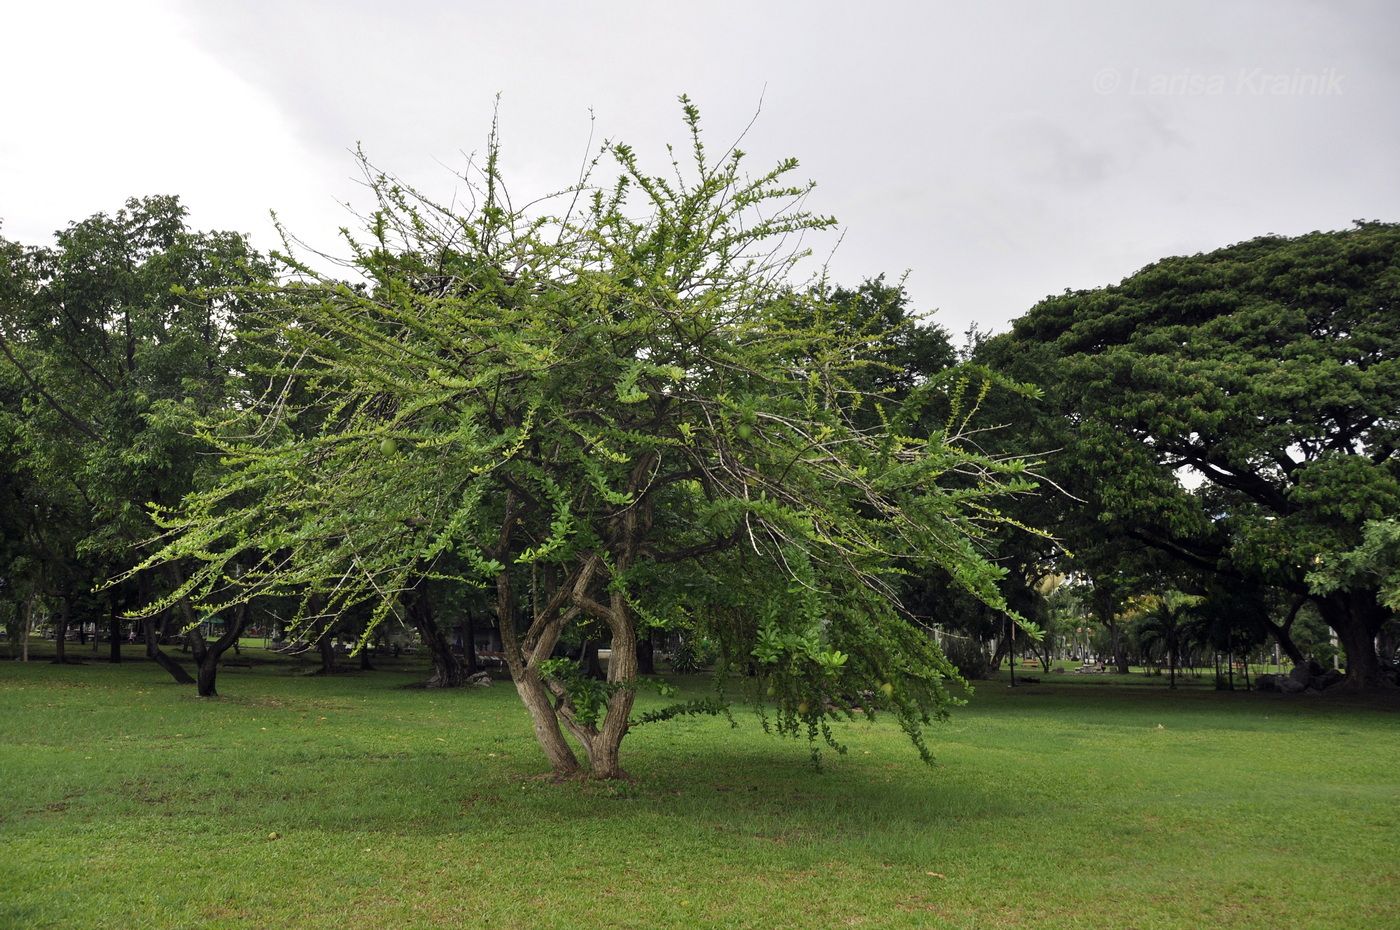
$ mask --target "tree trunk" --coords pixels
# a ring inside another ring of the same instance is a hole
[[[1007,653],[1007,640],[1004,636],[997,638],[995,647],[991,661],[991,671],[999,671],[1003,660]]]
[[[121,663],[122,659],[121,634],[121,625],[118,616],[115,598],[109,598],[109,632],[110,636],[109,647],[109,661],[114,664]]]
[[[549,693],[537,669],[532,663],[534,657],[525,655],[516,626],[514,593],[508,573],[502,572],[497,577],[497,620],[507,664],[518,693],[530,716],[537,741],[556,777],[566,777],[577,773],[579,766],[577,757],[566,740],[560,727],[558,715],[550,701]]]
[[[211,650],[206,650],[204,656],[200,661],[197,669],[196,688],[199,697],[217,697],[216,681],[218,666],[218,661]]]
[[[432,666],[432,672],[425,686],[431,688],[456,687],[462,685],[465,679],[461,662],[451,648],[451,644],[436,622],[431,602],[421,589],[415,589],[402,595],[408,620],[417,631],[430,655]]]
[[[226,620],[225,631],[218,640],[211,644],[207,643],[201,630],[197,627],[193,628],[189,635],[192,648],[198,662],[197,693],[199,697],[217,697],[216,682],[219,661],[228,648],[237,643],[246,622],[248,608],[245,603],[233,609],[233,618]]]
[[[653,629],[648,628],[645,636],[638,638],[636,651],[637,669],[639,675],[655,675],[655,658],[654,633]]]
[[[1383,675],[1375,640],[1388,614],[1378,601],[1374,591],[1347,591],[1334,593],[1317,599],[1316,603],[1324,620],[1336,633],[1346,658],[1346,680],[1339,686],[1351,691],[1365,691],[1385,687],[1387,682]]]
[[[637,675],[637,639],[629,605],[621,593],[614,593],[612,599],[612,649],[607,678],[609,683],[618,686],[609,697],[602,727],[589,751],[591,773],[594,778],[607,779],[626,777],[620,766],[620,746],[628,730],[631,711],[635,700],[635,682]],[[620,560],[618,564],[625,566],[630,560]]]
[[[190,684],[195,683],[195,679],[175,660],[159,649],[155,618],[146,618],[141,623],[146,645],[146,655],[167,671],[178,684]]]
[[[69,620],[69,601],[66,596],[61,598],[61,605],[58,617],[56,621],[55,658],[51,661],[55,664],[64,664],[68,662],[66,651],[66,637]]]
[[[476,675],[479,670],[474,637],[475,631],[475,620],[473,611],[469,610],[465,613],[464,628],[463,659],[464,673],[468,676]]]
[[[26,601],[24,626],[22,634],[21,653],[21,659],[24,663],[28,663],[29,659],[29,642],[32,626],[34,603],[34,598],[32,594]]]
[[[1270,624],[1270,628],[1275,640],[1284,654],[1296,665],[1302,665],[1305,661],[1303,654],[1291,636],[1291,630],[1300,610],[1308,599],[1303,596],[1297,596],[1287,616],[1282,624],[1276,625]]]
[[[333,623],[328,621],[317,643],[321,664],[320,674],[327,675],[334,674],[336,670],[336,663],[333,636]]]
[[[594,680],[602,680],[606,677],[604,673],[598,656],[599,641],[591,639],[585,639],[581,647],[578,660],[585,676]]]
[[[518,693],[530,714],[535,735],[555,775],[563,777],[575,774],[579,768],[578,758],[568,744],[559,725],[558,717],[545,686],[537,670],[526,667],[515,682]]]

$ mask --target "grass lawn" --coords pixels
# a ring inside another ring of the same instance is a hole
[[[840,726],[851,752],[813,771],[804,745],[766,736],[749,710],[737,712],[738,729],[717,718],[642,726],[623,745],[633,783],[547,783],[527,719],[509,684],[446,693],[404,689],[419,675],[409,668],[311,678],[281,659],[221,673],[219,701],[201,701],[146,661],[66,667],[0,662],[0,926],[22,928],[159,928],[698,927],[1377,928],[1400,927],[1400,714],[1393,708],[1316,697],[1165,689],[1165,679],[1096,680],[1061,674],[1013,691],[1002,682],[983,682],[971,704],[930,734],[939,765],[925,768],[892,722]]]

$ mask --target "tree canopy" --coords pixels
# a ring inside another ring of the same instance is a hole
[[[243,306],[236,289],[268,278],[272,268],[236,233],[189,230],[185,210],[175,196],[132,200],[112,214],[97,214],[57,232],[53,246],[31,247],[0,241],[0,390],[7,394],[0,412],[0,433],[7,434],[6,455],[0,465],[12,478],[3,508],[26,543],[2,571],[62,605],[91,600],[94,586],[140,562],[137,546],[155,534],[147,504],[175,505],[192,489],[209,459],[200,459],[193,421],[236,401],[227,393],[238,356],[237,330]],[[167,578],[146,578],[125,592],[130,604],[173,586]],[[176,676],[190,677],[169,663]]]
[[[720,642],[728,668],[751,669],[780,706],[773,724],[779,732],[831,740],[828,716],[889,709],[926,756],[922,727],[950,704],[944,683],[957,676],[930,636],[901,609],[899,573],[936,568],[987,603],[1000,606],[999,575],[976,541],[1004,521],[998,502],[1034,487],[1022,459],[981,454],[967,440],[969,419],[990,382],[962,373],[893,387],[878,377],[907,336],[895,327],[851,326],[849,307],[793,276],[803,252],[789,243],[832,222],[802,207],[810,185],[789,182],[795,160],[750,177],[738,149],[713,161],[687,102],[690,156],[669,175],[649,174],[627,145],[610,144],[593,164],[617,168],[606,184],[590,176],[556,200],[561,210],[533,215],[512,207],[501,180],[495,141],[472,186],[478,199],[469,211],[440,205],[365,164],[378,207],[349,245],[362,286],[348,285],[288,258],[296,280],[258,294],[253,330],[269,385],[205,435],[221,449],[225,470],[217,484],[162,514],[168,545],[145,565],[196,565],[173,599],[189,596],[212,612],[263,594],[300,593],[307,617],[369,603],[382,616],[422,579],[446,576],[494,591],[507,663],[550,765],[562,775],[578,768],[572,735],[596,776],[615,776],[637,685],[635,646],[639,624],[702,628]],[[552,655],[565,630],[584,624],[603,630],[613,645],[606,682],[591,682]],[[936,400],[945,415],[933,431],[919,429],[922,414]],[[647,718],[717,708],[705,701]]]
[[[1308,580],[1313,569],[1363,545],[1364,525],[1400,513],[1400,320],[1400,226],[1361,222],[1352,230],[1291,238],[1263,237],[1203,255],[1164,259],[1112,287],[1057,295],[1042,302],[986,346],[985,359],[1015,376],[1046,387],[1045,448],[1063,448],[1048,466],[1083,502],[1092,523],[1170,553],[1187,565],[1312,598],[1344,644],[1351,686],[1372,687],[1381,676],[1374,640],[1387,616],[1376,579],[1355,573],[1347,585],[1315,586]]]

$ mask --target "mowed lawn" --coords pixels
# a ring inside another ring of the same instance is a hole
[[[510,684],[449,692],[408,689],[414,670],[308,677],[284,661],[224,671],[218,701],[201,701],[148,662],[77,666],[0,662],[0,926],[22,928],[164,928],[693,927],[1400,928],[1400,714],[1384,705],[1191,688],[1172,694],[1156,679],[1127,684],[1057,674],[1015,691],[991,681],[929,737],[939,764],[925,767],[892,721],[840,725],[850,751],[813,770],[805,744],[766,735],[751,710],[736,707],[737,729],[721,718],[685,719],[637,728],[623,747],[633,782],[554,784],[538,777],[544,765]]]

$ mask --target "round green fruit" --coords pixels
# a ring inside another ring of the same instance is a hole
[[[767,689],[767,697],[774,697],[777,695],[777,691],[776,686],[770,685]]]
[[[381,453],[385,456],[393,456],[398,450],[398,445],[396,440],[391,437],[386,437],[381,440],[380,447]]]
[[[809,711],[809,704],[805,701],[801,701],[796,708],[796,713],[801,716],[805,716]]]
[[[882,693],[888,698],[892,696],[894,691],[894,687],[891,682],[886,681],[879,686]]]

